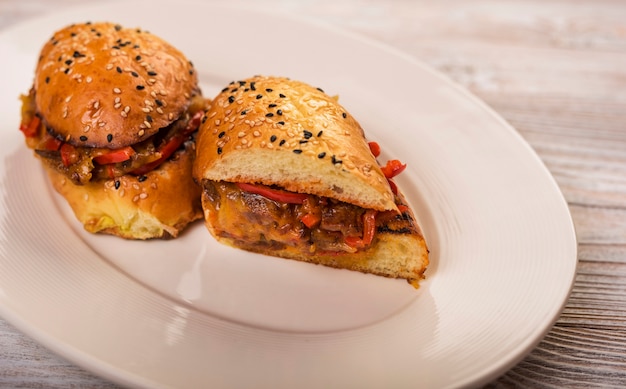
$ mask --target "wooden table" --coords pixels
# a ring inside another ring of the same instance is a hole
[[[365,0],[313,0],[305,2],[269,0],[267,6],[299,14],[361,34],[395,47],[429,64],[475,93],[513,125],[536,151],[558,182],[570,207],[579,240],[579,266],[573,292],[560,318],[542,342],[520,363],[487,387],[626,387],[626,3],[618,0],[580,1],[551,0],[451,1],[442,2]],[[48,351],[0,319],[0,387],[71,387],[109,388],[117,386],[92,375]],[[78,0],[37,1],[33,0],[0,0],[0,30],[31,17],[86,3]],[[247,4],[253,0],[237,0],[236,3]]]

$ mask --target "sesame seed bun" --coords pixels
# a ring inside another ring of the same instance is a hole
[[[379,210],[395,210],[394,197],[389,185],[369,147],[359,123],[332,97],[320,90],[305,83],[284,78],[258,76],[231,83],[217,95],[206,113],[197,138],[197,157],[193,173],[198,182],[206,180],[253,183],[279,186],[291,191],[332,198],[365,208]]]
[[[53,186],[58,193],[63,196],[84,228],[91,233],[104,233],[130,239],[176,238],[189,223],[202,217],[200,198],[200,190],[189,174],[193,160],[194,152],[192,146],[176,153],[173,158],[162,164],[159,168],[141,176],[125,175],[112,180],[90,182],[84,185],[76,185],[55,169],[44,165]]]
[[[127,28],[111,23],[85,23],[72,25],[57,31],[44,46],[37,66],[34,83],[37,110],[51,132],[61,139],[76,146],[118,148],[136,143],[151,136],[177,119],[188,107],[191,96],[199,93],[196,73],[191,63],[181,52],[160,38],[141,29]]]

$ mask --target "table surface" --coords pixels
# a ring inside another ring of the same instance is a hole
[[[615,0],[582,1],[550,0],[449,1],[319,0],[266,0],[267,6],[302,15],[364,35],[408,53],[447,75],[482,99],[510,123],[531,145],[556,179],[569,205],[579,241],[578,271],[572,293],[560,317],[549,333],[525,359],[486,387],[626,387],[626,2]],[[87,372],[45,349],[0,319],[0,387],[70,387],[113,388],[118,387]],[[0,0],[0,30],[37,16],[84,4],[82,0]],[[236,0],[231,2],[245,4],[253,0]]]

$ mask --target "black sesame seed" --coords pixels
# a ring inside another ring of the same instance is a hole
[[[274,89],[269,88],[266,88],[265,91],[269,93],[274,91],[272,90]]]
[[[278,109],[276,113],[278,114],[276,115],[280,115],[279,116],[283,114],[283,111],[280,109]]]
[[[228,103],[233,103],[235,101],[235,97],[233,96],[229,96],[228,101],[230,102]]]
[[[300,144],[304,144],[308,143],[308,140],[306,139],[301,140],[299,142]]]
[[[118,66],[117,68],[116,66],[116,71],[121,74],[122,73],[122,69]]]
[[[139,55],[138,54],[135,58],[135,60],[140,61],[142,57]]]
[[[257,94],[259,95],[256,95],[256,99],[261,99],[263,96],[261,94]]]
[[[239,85],[242,86],[244,86],[246,83],[246,81],[239,81]]]
[[[326,93],[322,90],[324,89],[322,89],[318,87],[317,89],[316,87],[317,90],[323,93]]]
[[[318,158],[321,159],[323,159],[325,157],[326,153],[327,152],[322,152],[318,154]]]
[[[245,88],[244,91],[244,92],[248,92],[250,89],[249,88]]]
[[[71,35],[71,37],[75,37],[77,34],[73,32],[69,35]]]
[[[132,47],[135,49],[137,49],[141,47],[137,44],[136,44]]]
[[[269,117],[273,117],[274,115],[274,114],[270,112],[271,113],[268,113],[264,116]]]
[[[286,96],[284,94],[280,93],[279,96],[281,98],[285,98]]]
[[[118,24],[116,25],[114,26],[116,27],[114,27],[116,31],[120,31],[122,28],[122,26]]]
[[[111,47],[113,48],[111,49],[115,49],[119,50],[121,48],[119,46],[115,45]]]
[[[141,85],[137,85],[136,88],[137,90],[141,90],[145,89],[145,86]]]
[[[239,89],[237,88],[233,88],[231,91],[231,93],[233,93],[237,91]]]
[[[193,75],[194,72],[193,69],[191,69],[188,71],[189,75]]]
[[[295,149],[292,151],[296,154],[301,154],[302,152],[303,151],[299,149]]]
[[[336,159],[335,155],[334,154],[331,158],[332,163],[335,164],[340,164],[343,162],[340,160]]]
[[[321,137],[323,133],[323,130],[320,130],[317,135],[317,137]]]
[[[245,115],[247,112],[247,110],[243,110],[241,113],[241,115]]]
[[[279,146],[283,146],[286,142],[284,139],[279,142]]]
[[[83,142],[88,140],[87,136],[82,135],[78,138],[82,141],[83,141]]]
[[[203,115],[202,120],[201,118],[201,123],[205,123],[208,118],[206,115]]]
[[[138,73],[137,73],[133,71],[132,70],[131,75],[134,77],[138,77]]]
[[[306,139],[310,139],[313,135],[310,131],[304,130],[303,133],[304,138]]]
[[[139,176],[138,179],[139,182],[143,182],[147,180],[148,177],[145,175],[141,175],[143,176]]]
[[[226,92],[226,91],[230,88],[226,87],[222,89],[221,92],[222,93]]]
[[[69,59],[65,61],[66,66],[67,65],[71,65],[73,61],[70,59]]]
[[[273,108],[277,106],[277,104],[272,104],[274,103],[268,105],[269,108]]]
[[[152,123],[153,122],[153,118],[149,115],[148,116],[147,114],[146,119],[149,123]]]
[[[223,131],[218,134],[218,138],[221,138],[225,136],[225,132]]]
[[[342,116],[344,119],[347,118],[347,114],[345,113],[346,112],[342,113]]]
[[[115,183],[115,188],[116,190],[119,189],[121,182],[118,180],[116,180]]]
[[[85,57],[86,55],[83,54],[78,51],[74,51],[73,56],[75,58]]]
[[[280,121],[278,122],[277,123],[277,124],[282,125],[286,124],[285,123],[284,121]]]
[[[45,82],[46,84],[49,83],[50,79],[50,77],[46,77]]]
[[[272,135],[270,138],[270,142],[274,143],[272,142],[276,141],[277,138],[276,135]]]
[[[223,148],[219,147],[217,149],[217,154],[221,154],[222,153],[222,149]]]
[[[108,134],[107,137],[107,141],[110,142],[112,141],[113,137],[113,135],[112,134]]]
[[[161,100],[157,99],[155,99],[155,103],[159,106],[162,106],[163,104],[163,102]]]
[[[150,76],[156,76],[157,74],[157,73],[153,71],[149,71],[146,73]]]
[[[68,74],[70,70],[70,68],[66,68],[64,71],[65,74]]]
[[[250,87],[252,91],[256,91],[255,82],[251,82],[250,85]]]

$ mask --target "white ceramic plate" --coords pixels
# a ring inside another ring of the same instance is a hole
[[[437,388],[476,385],[492,380],[514,365],[540,341],[559,315],[569,293],[576,267],[576,241],[567,206],[551,176],[531,149],[510,126],[475,98],[414,60],[375,43],[322,26],[269,12],[178,2],[176,7],[164,7],[152,2],[82,8],[34,20],[1,33],[0,194],[0,315],[30,336],[70,360],[113,381],[127,385],[153,387],[406,387]],[[180,47],[199,69],[204,93],[211,97],[228,82],[257,74],[281,75],[306,81],[340,97],[340,101],[360,120],[369,138],[383,145],[383,159],[394,157],[409,163],[398,181],[417,212],[431,250],[431,264],[421,288],[416,291],[405,282],[246,253],[216,244],[200,221],[175,241],[128,242],[112,237],[87,235],[46,181],[39,164],[25,147],[20,131],[18,94],[28,91],[40,47],[56,29],[72,22],[107,20],[147,29]]]

